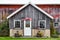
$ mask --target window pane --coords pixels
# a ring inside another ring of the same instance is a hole
[[[46,26],[44,24],[46,23],[43,21],[41,21],[40,24],[40,28],[44,28]]]
[[[58,26],[58,23],[55,23],[55,26]]]
[[[46,26],[45,21],[41,20],[39,21],[39,25],[37,25],[41,28],[45,28],[45,24]]]
[[[30,27],[30,21],[28,20],[26,20],[26,27]]]
[[[15,27],[18,28],[20,27],[20,21],[15,21]]]

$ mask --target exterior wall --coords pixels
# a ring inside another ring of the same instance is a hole
[[[18,30],[20,36],[21,34],[23,37],[23,30],[21,29],[10,29],[10,37],[14,37],[14,35]]]
[[[41,30],[36,29],[32,29],[32,34],[31,32],[32,37],[36,37],[38,31],[44,32],[43,33],[43,37],[50,37],[50,30],[49,29]],[[10,37],[14,37],[14,35],[18,30],[19,32],[19,34],[23,36],[24,34],[24,30],[20,29],[10,29]]]
[[[23,19],[27,17],[32,18],[32,29],[35,29],[35,28],[38,29],[39,28],[38,25],[38,21],[41,20],[46,20],[46,29],[50,29],[50,21],[51,19],[45,15],[45,14],[33,7],[33,6],[30,5],[26,7],[22,10],[20,11],[19,12],[9,19],[9,28],[11,29],[15,29],[14,26],[14,20],[20,20],[22,21],[21,24],[22,25],[20,29],[24,29],[24,28],[23,24],[24,26],[23,21],[22,19]],[[36,35],[34,33],[31,35]],[[33,31],[34,31],[35,30],[33,30]]]
[[[46,29],[44,35],[46,37],[50,37],[50,29]]]
[[[10,37],[13,37],[14,36],[13,31],[13,29],[10,29]]]
[[[38,29],[32,29],[32,37],[35,37],[38,31]]]

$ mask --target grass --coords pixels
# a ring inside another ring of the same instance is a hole
[[[0,40],[60,40],[60,38],[17,38],[5,37],[0,37]]]

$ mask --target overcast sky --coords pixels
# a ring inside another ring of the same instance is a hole
[[[0,4],[25,4],[30,2],[36,4],[60,4],[60,0],[0,0]]]

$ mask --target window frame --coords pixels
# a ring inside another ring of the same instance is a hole
[[[38,23],[39,29],[40,27],[40,22],[43,21],[45,22],[45,27],[40,29],[45,29],[46,27],[46,20],[39,20]]]
[[[15,22],[18,21],[20,22],[20,27],[18,28],[21,28],[21,20],[14,20],[14,27],[16,28],[18,27],[15,27]]]
[[[25,27],[30,27],[31,26],[30,22],[32,21],[28,20],[29,22],[29,26],[26,26],[27,25],[27,21],[26,19],[25,23]]]
[[[58,28],[59,24],[58,22],[54,22],[54,24],[53,24],[55,28]],[[56,25],[55,27],[55,23],[58,23],[57,27]]]
[[[53,26],[56,28],[58,28],[59,24],[58,20],[60,19],[58,18],[54,19],[54,21]],[[58,23],[57,27],[56,25],[55,27],[55,23]]]

